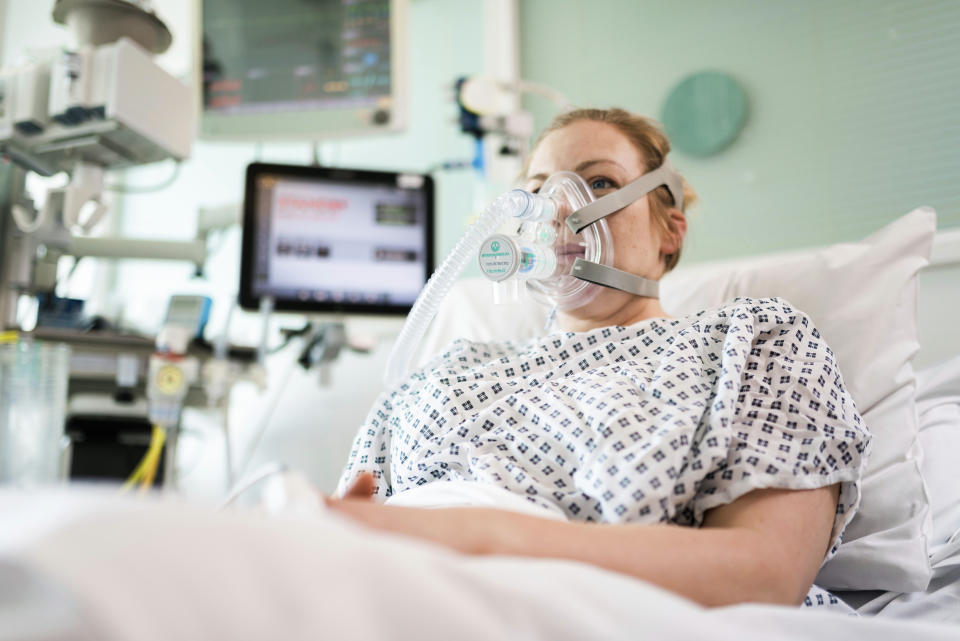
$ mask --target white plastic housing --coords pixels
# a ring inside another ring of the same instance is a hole
[[[114,43],[98,47],[85,47],[75,52],[65,54],[48,65],[38,64],[3,70],[11,96],[4,96],[3,102],[10,115],[0,119],[0,151],[43,173],[73,169],[77,162],[86,162],[108,168],[121,168],[173,158],[179,160],[188,157],[195,130],[192,90],[156,64],[148,53],[130,39],[122,38]]]

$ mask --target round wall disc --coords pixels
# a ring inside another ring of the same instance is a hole
[[[673,147],[685,153],[696,156],[708,156],[718,153],[734,141],[745,124],[747,112],[746,94],[734,78],[727,74],[715,71],[705,71],[686,76],[669,94],[663,108],[662,121]]]

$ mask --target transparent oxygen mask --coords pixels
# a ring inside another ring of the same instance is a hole
[[[524,284],[536,299],[563,310],[578,308],[591,302],[602,287],[570,275],[576,258],[608,266],[613,263],[613,243],[607,223],[601,219],[575,234],[565,223],[567,216],[595,200],[591,190],[579,175],[565,171],[552,174],[533,197],[540,204],[535,215],[511,219],[501,228],[501,232],[488,237],[481,246],[478,256],[481,272],[494,283],[494,303],[515,300]]]

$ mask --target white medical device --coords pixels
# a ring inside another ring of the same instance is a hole
[[[189,156],[192,132],[191,90],[152,61],[152,56],[133,40],[123,37],[115,42],[97,47],[86,45],[74,51],[64,51],[59,57],[3,70],[0,74],[4,89],[0,102],[0,147],[15,161],[43,175],[72,170],[80,163],[114,169],[173,158],[181,160]]]
[[[58,260],[63,255],[185,260],[202,266],[206,253],[204,243],[88,236],[107,211],[105,172],[169,159],[177,163],[188,157],[195,127],[193,91],[152,60],[170,45],[172,37],[166,26],[150,9],[148,0],[55,0],[51,19],[70,28],[73,43],[68,49],[36,56],[25,64],[0,69],[0,152],[13,162],[0,164],[0,328],[30,328],[30,316],[17,313],[31,294],[53,299],[58,281]],[[111,333],[95,336],[43,327],[33,335],[56,334],[48,339],[75,345],[71,374],[71,393],[105,387],[118,396],[106,400],[127,403],[126,395],[134,393],[141,373],[146,373],[150,420],[169,430],[167,465],[172,469],[179,409],[187,399],[198,370],[197,360],[184,354],[183,341],[174,341],[141,368],[149,342]],[[117,435],[116,447],[110,449],[110,466],[130,450],[120,438],[131,432],[129,421],[111,423],[98,414],[95,418],[77,415],[78,421]],[[65,185],[48,189],[44,197],[27,192],[27,172],[49,177],[62,172],[69,175]],[[147,459],[153,472],[140,476],[148,486],[159,468],[164,439],[153,439]],[[79,457],[104,473],[103,457]],[[73,434],[88,433],[76,425]],[[173,316],[183,318],[178,307]]]
[[[123,0],[56,0],[52,19],[73,29],[77,47],[23,65],[0,70],[0,151],[23,170],[12,172],[4,215],[0,219],[4,245],[0,263],[0,326],[17,326],[15,311],[19,295],[51,291],[56,283],[56,262],[61,255],[186,259],[201,265],[205,254],[192,243],[84,237],[106,213],[102,196],[105,171],[171,159],[178,162],[188,157],[195,123],[191,89],[154,62],[151,55],[168,47],[172,36],[156,15],[137,4]],[[50,189],[39,210],[25,191],[25,169],[47,177],[64,171],[71,177],[65,186]]]
[[[194,295],[181,295],[173,295],[169,302],[163,326],[175,326],[183,328],[189,331],[191,339],[196,338],[202,338],[205,327],[208,321],[213,300],[208,296]]]

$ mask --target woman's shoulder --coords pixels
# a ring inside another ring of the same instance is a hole
[[[808,315],[785,299],[778,297],[755,298],[747,297],[738,297],[717,307],[702,310],[688,316],[689,319],[724,319],[761,322],[775,322],[779,324],[809,323],[811,319]]]
[[[681,324],[684,331],[715,331],[720,328],[725,333],[753,336],[761,334],[785,334],[790,331],[799,336],[810,335],[815,338],[820,338],[820,334],[810,316],[784,298],[776,297],[758,298],[738,297],[720,306],[700,311],[683,318]]]

